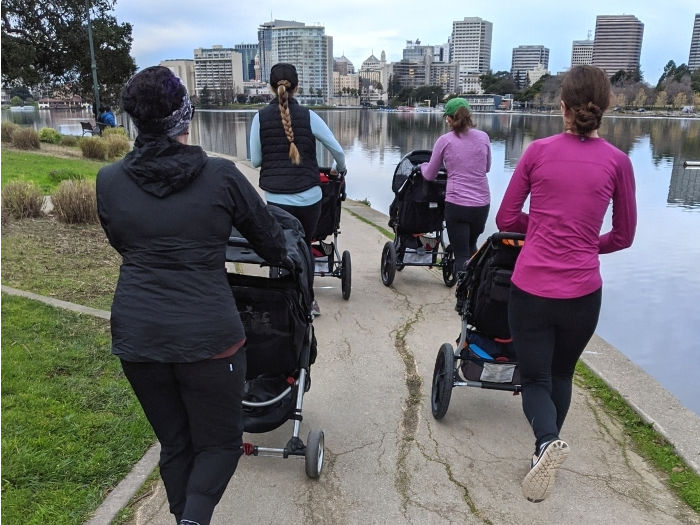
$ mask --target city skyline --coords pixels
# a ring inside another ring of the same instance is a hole
[[[219,44],[229,48],[242,43],[256,43],[258,26],[275,19],[293,20],[312,25],[324,25],[326,35],[333,37],[333,57],[346,56],[357,70],[368,56],[386,51],[388,62],[400,61],[407,41],[419,39],[423,45],[446,45],[454,22],[467,17],[480,17],[493,24],[491,67],[493,71],[511,71],[512,49],[522,45],[542,45],[550,49],[549,69],[553,73],[565,70],[570,66],[572,42],[594,37],[597,15],[632,14],[645,25],[640,62],[645,81],[655,84],[669,59],[678,64],[687,63],[697,5],[689,0],[672,0],[661,8],[627,0],[611,2],[591,0],[584,6],[569,5],[565,7],[550,0],[537,0],[526,8],[498,10],[488,6],[473,8],[451,0],[441,3],[440,9],[414,16],[403,15],[405,4],[390,0],[380,4],[359,0],[348,5],[327,6],[305,0],[289,6],[263,2],[237,5],[235,9],[220,0],[208,0],[194,4],[178,0],[141,2],[134,0],[118,0],[114,13],[119,21],[133,24],[132,53],[140,69],[167,59],[192,58],[194,49]]]

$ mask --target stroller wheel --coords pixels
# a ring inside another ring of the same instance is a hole
[[[441,264],[442,268],[443,279],[446,286],[451,287],[456,283],[456,276],[454,267],[455,259],[453,248],[449,244],[445,250],[442,260]]]
[[[454,351],[452,345],[446,343],[441,346],[436,359],[433,376],[431,396],[431,407],[432,413],[435,419],[441,419],[446,413],[450,402],[452,389],[454,385],[455,361]]]
[[[385,286],[390,286],[393,282],[396,270],[396,261],[397,259],[395,245],[391,242],[387,242],[383,248],[381,260],[381,275],[382,281]]]
[[[351,257],[349,251],[345,251],[342,253],[341,264],[341,284],[342,296],[344,300],[348,300],[350,296],[351,292]]]
[[[322,430],[311,430],[308,435],[305,453],[305,467],[306,475],[310,478],[315,479],[319,478],[323,467],[324,453],[324,434]]]

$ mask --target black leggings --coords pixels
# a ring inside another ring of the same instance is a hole
[[[454,269],[455,273],[463,271],[465,262],[470,258],[477,249],[477,241],[479,236],[484,230],[489,211],[490,205],[475,207],[457,205],[446,201],[445,206],[445,218],[450,244],[454,250],[455,258],[455,262]]]
[[[597,325],[601,305],[602,289],[582,297],[570,299],[552,299],[535,296],[512,285],[508,304],[509,323],[517,356],[522,383],[522,402],[524,414],[532,427],[536,438],[536,451],[543,442],[558,438],[571,402],[573,373],[576,363],[593,334]]]
[[[268,204],[278,207],[288,212],[299,220],[305,232],[305,240],[310,247],[320,216],[322,204],[320,200],[318,202],[308,206],[293,206],[269,202]]]
[[[240,349],[233,357],[207,360],[192,363],[122,362],[122,367],[161,445],[160,473],[164,483],[171,512],[178,522],[188,520],[203,525],[209,524],[212,514],[237,466],[242,450],[242,397],[246,368],[245,349]]]

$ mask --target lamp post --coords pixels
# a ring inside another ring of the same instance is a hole
[[[97,119],[100,107],[99,92],[97,76],[97,69],[94,50],[91,22],[90,13],[90,6],[89,1],[86,1],[87,21],[89,45],[91,61],[91,65],[93,84],[95,115]]]

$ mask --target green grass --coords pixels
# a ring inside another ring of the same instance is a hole
[[[95,180],[98,170],[107,163],[78,158],[62,158],[39,153],[22,152],[3,147],[1,155],[2,171],[1,186],[4,187],[8,183],[14,181],[30,181],[36,184],[44,194],[51,194],[61,180],[50,176],[50,172],[55,171],[70,172],[80,174],[87,180]]]
[[[2,295],[2,521],[9,524],[40,525],[48,523],[55,525],[83,523],[98,506],[109,491],[126,475],[155,439],[138,403],[122,373],[118,360],[110,352],[109,326],[107,321],[60,310],[22,298]]]
[[[49,218],[12,221],[2,227],[2,284],[16,288],[100,309],[109,309],[117,280],[121,258],[109,244],[100,225],[68,225]]]
[[[637,452],[668,477],[667,483],[678,496],[697,512],[700,512],[700,476],[687,466],[671,444],[655,431],[652,425],[644,421],[639,414],[632,409],[617,392],[610,389],[602,380],[583,364],[579,362],[577,366],[577,384],[586,389],[596,398],[600,400],[608,413],[622,424],[626,433],[630,438]]]

